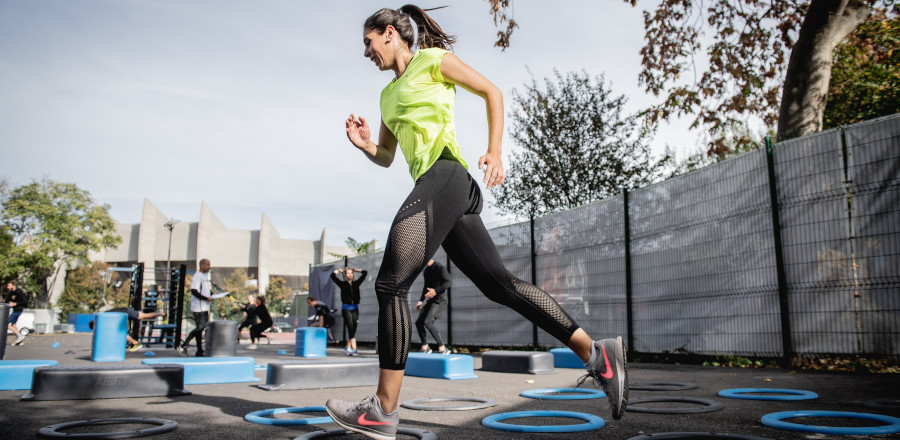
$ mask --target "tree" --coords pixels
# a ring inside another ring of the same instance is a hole
[[[355,254],[354,256],[358,256],[368,254],[374,251],[375,245],[375,240],[370,241],[362,243],[358,241],[352,237],[348,237],[345,242],[347,246],[353,250]]]
[[[35,306],[44,307],[52,300],[49,290],[65,266],[75,266],[88,263],[87,252],[117,246],[122,239],[116,234],[113,221],[108,212],[109,205],[97,205],[88,192],[79,188],[74,184],[56,182],[46,179],[14,188],[2,198],[3,205],[0,213],[5,237],[0,242],[8,241],[9,251],[0,256],[0,276],[6,278],[17,277],[27,292],[36,295]]]
[[[718,140],[726,147],[718,154],[711,155],[706,152],[697,152],[679,163],[671,172],[669,177],[681,175],[716,163],[729,158],[754,150],[763,148],[767,136],[775,138],[775,133],[774,129],[754,134],[747,124],[743,123],[728,127]]]
[[[112,272],[107,279],[108,264],[101,262],[92,262],[67,272],[65,288],[56,304],[61,309],[63,320],[69,313],[92,313],[100,311],[104,305],[114,308],[129,306],[129,292],[130,280],[117,272]],[[123,284],[118,284],[118,280],[122,280]]]
[[[865,20],[874,9],[884,10],[893,0],[748,0],[661,0],[653,12],[644,11],[645,45],[641,50],[643,70],[638,80],[653,96],[663,96],[663,101],[647,110],[645,116],[651,125],[675,116],[694,115],[693,128],[704,126],[710,133],[709,153],[719,155],[726,148],[719,133],[751,116],[760,118],[767,127],[777,124],[778,138],[784,140],[821,130],[832,65],[832,54],[836,45]],[[623,0],[635,7],[638,0]],[[696,60],[704,52],[708,60]]]
[[[269,284],[266,290],[266,303],[268,308],[272,315],[284,315],[290,308],[293,295],[293,292],[282,277],[270,277]]]
[[[889,18],[881,12],[871,16],[869,20],[848,36],[848,38],[836,47],[834,53],[834,64],[824,116],[824,128],[831,128],[893,114],[900,112],[900,17]]]
[[[670,162],[670,157],[652,158],[649,145],[650,133],[641,128],[637,116],[623,114],[625,96],[613,97],[602,76],[592,79],[585,72],[562,74],[556,72],[555,81],[545,77],[543,89],[533,80],[522,93],[512,90],[513,108],[510,114],[512,124],[510,135],[522,151],[513,151],[506,184],[492,189],[501,212],[525,216],[571,208],[608,197],[626,189],[649,183],[660,177],[664,167]]]
[[[216,299],[214,305],[217,316],[230,318],[233,314],[240,316],[240,312],[239,308],[249,295],[255,293],[257,288],[253,286],[246,270],[241,268],[236,268],[224,281],[224,290],[231,293],[220,299]]]

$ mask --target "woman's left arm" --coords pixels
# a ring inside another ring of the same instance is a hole
[[[502,150],[503,116],[503,100],[501,91],[491,82],[472,68],[464,63],[455,55],[447,52],[442,58],[440,72],[448,82],[458,85],[472,93],[481,97],[486,101],[489,135],[487,153],[479,158],[478,168],[486,167],[484,181],[488,188],[502,184],[505,178],[501,155]]]

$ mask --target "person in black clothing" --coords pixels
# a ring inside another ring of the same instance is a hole
[[[16,324],[24,309],[27,303],[27,297],[23,291],[17,288],[17,282],[14,280],[10,280],[7,284],[6,288],[8,292],[5,296],[4,301],[9,304],[11,312],[9,316],[8,327],[16,336],[16,339],[13,343],[13,345],[19,345],[23,343],[26,336],[19,332]]]
[[[355,268],[349,267],[342,271],[337,269],[331,274],[331,278],[341,291],[342,311],[342,315],[344,324],[347,328],[348,336],[345,352],[348,356],[354,356],[358,354],[355,335],[357,330],[359,315],[360,292],[359,287],[365,279],[368,271]],[[343,272],[345,280],[342,280],[337,276],[339,272]],[[354,272],[360,272],[361,276],[356,280]]]
[[[144,320],[153,319],[167,315],[163,312],[148,312],[138,311],[130,307],[123,307],[119,308],[114,308],[101,313],[123,313],[127,315],[129,321],[134,320]],[[130,346],[129,351],[136,351],[142,349],[143,345],[133,338],[130,334],[126,332],[126,344]],[[94,328],[94,320],[89,321],[89,327],[92,331]]]
[[[336,310],[330,309],[327,305],[320,303],[315,297],[307,297],[308,306],[315,308],[315,314],[309,319],[315,319],[316,322],[309,327],[324,327],[327,331],[327,338],[329,342],[334,340],[331,329],[335,322],[335,319],[333,314]],[[348,353],[348,355],[354,356],[356,354]]]
[[[252,349],[256,349],[258,340],[261,336],[262,332],[269,328],[273,325],[273,321],[265,305],[265,296],[261,295],[256,297],[255,315],[259,320],[259,322],[250,326],[250,331],[251,345],[247,348]]]
[[[255,299],[253,295],[248,295],[248,302],[240,306],[240,310],[244,312],[245,316],[244,320],[240,323],[238,331],[238,341],[240,341],[240,334],[244,328],[248,328],[257,323],[257,317],[255,313],[256,307]]]
[[[425,328],[427,328],[439,345],[438,352],[442,354],[449,355],[451,351],[444,346],[439,330],[434,326],[434,321],[439,318],[446,301],[445,291],[452,285],[450,275],[446,267],[431,259],[424,270],[424,285],[422,294],[416,306],[416,310],[420,310],[419,316],[415,323],[422,344],[421,351],[425,353],[432,353],[431,348],[427,345]]]

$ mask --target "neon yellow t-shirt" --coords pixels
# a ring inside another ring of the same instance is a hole
[[[380,100],[381,116],[384,123],[395,136],[408,164],[411,175],[415,181],[436,162],[446,147],[449,151],[464,167],[469,168],[461,156],[455,133],[454,112],[456,90],[454,85],[446,81],[440,71],[441,60],[448,51],[438,48],[418,49],[401,77],[395,79],[383,89]]]

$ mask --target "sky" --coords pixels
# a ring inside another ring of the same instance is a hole
[[[403,5],[372,1],[228,0],[0,0],[0,175],[15,186],[43,178],[73,183],[90,192],[97,203],[109,204],[112,217],[121,223],[140,223],[143,201],[148,199],[167,216],[185,222],[198,221],[201,202],[206,202],[228,229],[258,229],[264,212],[284,239],[317,239],[326,227],[328,244],[339,245],[349,236],[361,241],[375,239],[382,248],[393,216],[414,185],[401,153],[389,169],[374,165],[346,140],[344,121],[351,112],[377,122],[379,93],[394,74],[380,71],[363,55],[362,22],[377,9]],[[500,88],[510,112],[511,91],[560,72],[584,71],[593,76],[604,75],[615,94],[627,96],[627,111],[635,112],[657,101],[637,84],[644,31],[641,10],[652,2],[641,2],[636,9],[619,0],[515,1],[513,15],[519,25],[506,52],[493,46],[497,32],[486,0],[447,1],[418,4],[423,7],[450,5],[430,14],[448,32],[458,36],[453,52]],[[486,151],[487,126],[483,100],[459,88],[455,124],[465,160],[471,165]],[[689,131],[683,120],[661,128],[652,144],[658,154],[668,145],[682,158],[700,150],[698,133]],[[516,220],[500,214],[483,186],[487,202],[482,216],[489,226]],[[507,120],[503,146],[506,165],[515,146],[509,137]],[[473,166],[470,170],[479,179],[484,175]]]

